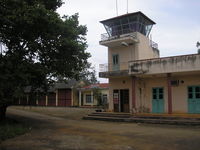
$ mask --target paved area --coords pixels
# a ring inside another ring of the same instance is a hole
[[[0,146],[0,150],[192,150],[190,149],[198,150],[200,147],[200,127],[190,127],[180,126],[160,125],[142,124],[126,123],[120,123],[97,121],[90,121],[81,119],[82,116],[93,111],[88,109],[70,108],[34,108],[12,107],[8,109],[8,116],[18,119],[19,121],[26,122],[34,128],[29,133],[4,141]]]

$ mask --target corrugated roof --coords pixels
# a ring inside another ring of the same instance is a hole
[[[94,84],[83,87],[80,89],[92,89],[97,88],[104,89],[108,89],[109,88],[109,84],[107,83],[100,83],[98,84]]]
[[[60,82],[53,84],[55,85],[50,86],[48,92],[53,92],[57,89],[70,89],[76,86],[78,82],[74,79],[70,80],[66,83],[64,82]],[[29,93],[31,89],[31,86],[26,86],[28,87],[25,87],[24,91],[25,93]],[[44,90],[40,89],[36,89],[41,92]]]

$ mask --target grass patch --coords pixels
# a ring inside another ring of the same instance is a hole
[[[30,130],[28,126],[14,120],[8,119],[7,119],[3,121],[0,121],[0,143],[4,140],[9,139],[7,138],[12,138],[18,135],[21,135],[29,131]]]

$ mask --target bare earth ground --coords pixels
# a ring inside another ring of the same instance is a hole
[[[200,127],[171,126],[167,125],[136,124],[132,123],[120,123],[96,121],[87,121],[81,119],[84,115],[95,110],[80,108],[53,108],[37,107],[39,108],[32,107],[31,109],[28,107],[10,107],[8,110],[8,117],[15,118],[20,121],[25,122],[32,126],[33,128],[30,132],[20,136],[5,141],[0,144],[0,150],[200,150]]]

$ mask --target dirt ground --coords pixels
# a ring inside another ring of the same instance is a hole
[[[8,110],[8,116],[10,117],[26,123],[32,126],[32,130],[26,134],[7,140],[0,144],[0,150],[192,150],[196,150],[200,149],[200,127],[177,126],[167,125],[137,124],[133,123],[121,123],[97,121],[90,121],[81,119],[85,114],[90,113],[95,110],[81,108],[53,108],[37,107],[39,108],[32,107],[31,109],[28,107],[10,107]]]

